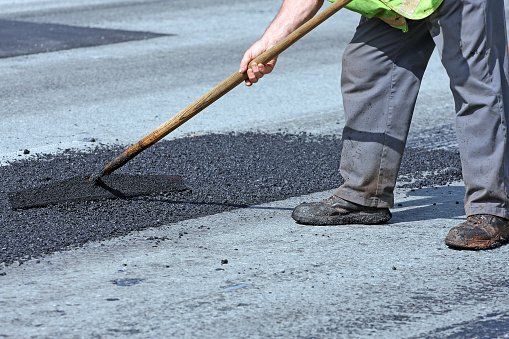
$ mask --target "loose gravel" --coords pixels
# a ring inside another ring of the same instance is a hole
[[[61,154],[40,156],[34,159],[22,160],[0,168],[1,187],[0,192],[0,263],[7,265],[86,243],[123,235],[133,231],[221,212],[237,208],[335,188],[343,182],[338,172],[340,156],[341,142],[339,138],[275,134],[246,133],[225,135],[214,134],[159,142],[119,171],[132,174],[150,174],[181,175],[191,191],[121,200],[69,203],[42,208],[19,211],[12,211],[7,199],[8,192],[57,182],[74,176],[85,175],[95,172],[120,151],[120,147],[98,147],[95,151],[86,153],[67,150]],[[461,179],[460,163],[457,151],[408,148],[399,174],[406,186],[416,188],[424,186],[443,185]]]

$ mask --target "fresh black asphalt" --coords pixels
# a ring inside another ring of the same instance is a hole
[[[340,138],[276,134],[245,133],[224,135],[215,134],[160,142],[121,169],[121,173],[180,175],[191,191],[137,198],[71,203],[42,208],[14,211],[9,204],[7,197],[9,192],[54,183],[74,177],[94,173],[119,152],[121,147],[102,146],[89,153],[66,151],[59,155],[48,155],[15,162],[0,168],[0,176],[2,183],[0,190],[0,263],[10,264],[89,242],[123,235],[138,230],[242,207],[335,188],[342,182],[338,171],[340,156],[341,142]],[[399,177],[405,180],[407,187],[442,185],[461,179],[459,154],[454,150],[434,150],[410,148],[406,151]]]

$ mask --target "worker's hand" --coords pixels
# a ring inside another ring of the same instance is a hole
[[[275,66],[277,58],[270,61],[265,64],[257,64],[251,61],[255,58],[270,48],[274,44],[270,44],[269,42],[262,38],[255,43],[246,51],[240,64],[240,68],[239,72],[243,73],[247,71],[248,80],[247,78],[245,82],[248,87],[255,83],[265,75],[271,73]]]

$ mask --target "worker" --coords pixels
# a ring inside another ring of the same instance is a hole
[[[381,224],[391,220],[390,209],[394,203],[394,189],[416,100],[423,75],[433,50],[436,46],[443,65],[449,77],[456,108],[456,125],[465,189],[465,208],[467,219],[450,230],[445,239],[447,246],[456,249],[484,250],[497,247],[509,242],[509,145],[507,134],[509,115],[509,90],[507,42],[504,0],[353,0],[347,7],[362,14],[359,25],[343,56],[341,82],[346,121],[342,136],[343,140],[340,169],[344,182],[331,197],[318,202],[304,203],[295,208],[292,215],[298,224],[310,225]],[[324,0],[284,0],[278,13],[261,38],[246,51],[240,66],[240,72],[247,72],[246,86],[251,86],[275,68],[276,58],[264,64],[252,63],[253,59],[283,39],[316,14]]]

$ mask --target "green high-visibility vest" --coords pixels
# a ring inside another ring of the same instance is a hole
[[[353,0],[345,7],[351,10],[359,13],[366,17],[371,18],[375,17],[379,18],[388,24],[405,32],[408,31],[407,19],[414,20],[420,20],[425,18],[432,14],[441,4],[443,0]],[[328,1],[335,2],[335,0],[330,0]]]

